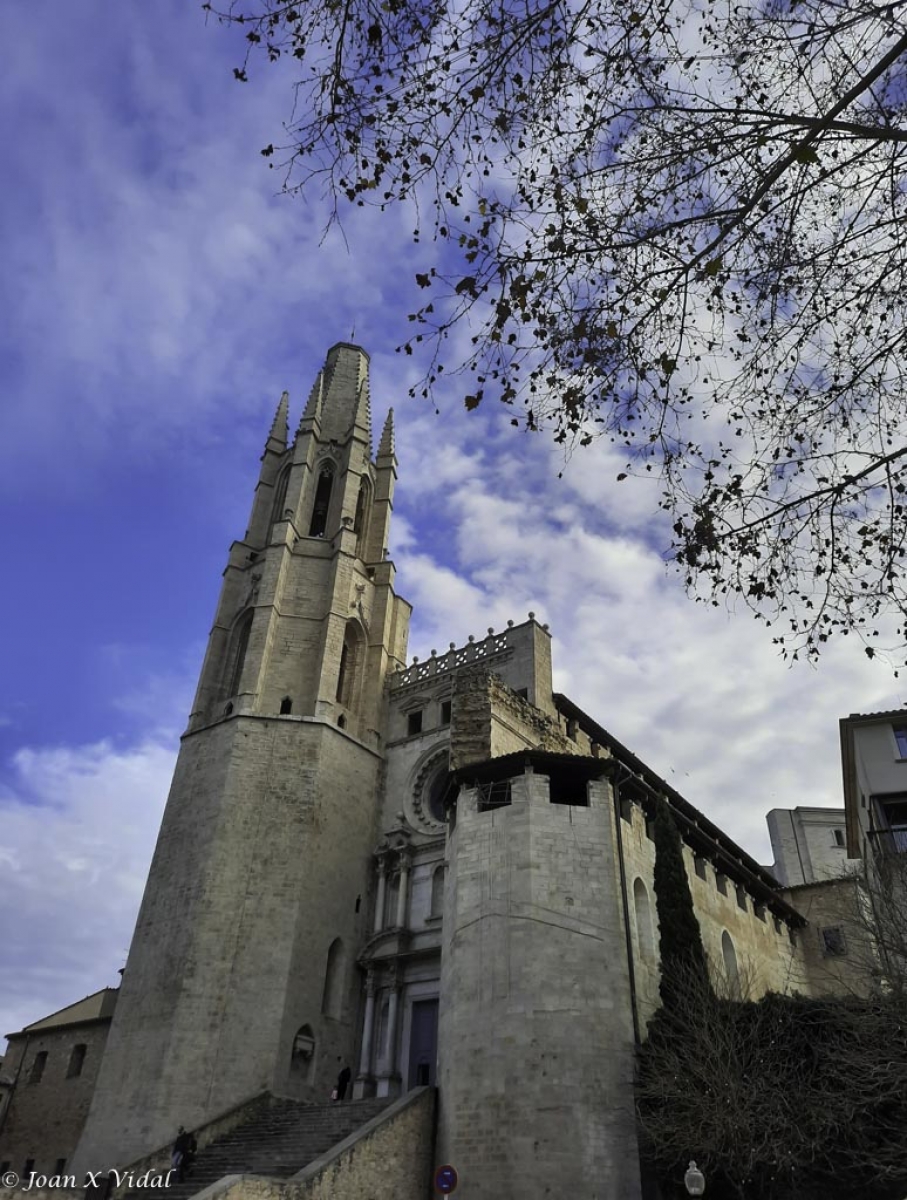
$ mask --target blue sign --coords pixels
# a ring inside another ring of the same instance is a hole
[[[458,1174],[454,1167],[450,1165],[444,1165],[439,1167],[436,1171],[434,1180],[436,1189],[443,1194],[450,1194],[455,1190],[458,1184]]]

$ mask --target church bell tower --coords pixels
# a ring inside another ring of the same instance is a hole
[[[265,1090],[324,1102],[336,1076],[338,1055],[353,1061],[359,993],[355,959],[367,931],[369,863],[377,832],[388,674],[404,664],[410,607],[394,592],[394,568],[386,552],[396,473],[392,412],[372,460],[367,354],[342,342],[328,351],[293,439],[288,438],[288,396],[283,394],[265,447],[248,530],[231,549],[190,720],[182,744],[89,1117],[71,1169],[76,1173],[125,1164],[171,1140],[179,1124],[192,1128]]]

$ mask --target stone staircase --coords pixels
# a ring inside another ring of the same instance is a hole
[[[166,1191],[166,1200],[186,1200],[226,1175],[249,1174],[287,1178],[326,1152],[384,1109],[391,1101],[383,1098],[325,1105],[313,1105],[291,1100],[275,1099],[270,1107],[213,1141],[198,1152],[190,1175],[181,1183],[174,1181]],[[135,1189],[126,1193],[122,1200],[149,1200],[149,1189]]]

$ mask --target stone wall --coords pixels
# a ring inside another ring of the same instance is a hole
[[[429,1191],[433,1165],[433,1149],[435,1089],[425,1088],[410,1093],[289,1181],[283,1200],[384,1200],[424,1200]]]
[[[433,1160],[434,1089],[425,1088],[411,1092],[291,1179],[285,1180],[247,1176],[229,1176],[199,1193],[196,1200],[364,1200],[424,1200],[429,1195]]]
[[[568,1196],[592,1200],[638,1200],[639,1180],[632,1093],[633,1037],[625,939],[614,845],[614,825],[607,785],[598,781],[588,784],[589,806],[550,803],[547,777],[529,774],[513,780],[511,805],[479,813],[476,792],[461,791],[455,829],[451,832],[443,939],[439,1058],[439,1160],[453,1162],[460,1172],[463,1194],[479,1200],[510,1195],[532,1200]]]
[[[784,893],[785,897],[810,923],[799,935],[800,956],[805,976],[804,991],[811,995],[865,995],[879,976],[879,962],[869,936],[869,915],[866,898],[856,879],[841,879],[834,881],[824,881],[789,889]]]
[[[807,971],[801,949],[801,935],[795,931],[793,942],[788,925],[775,919],[746,888],[741,889],[712,862],[696,855],[690,847],[684,844],[684,856],[694,907],[714,978],[734,991],[726,948],[730,944],[736,966],[740,992],[756,998],[768,990],[786,992],[808,988]],[[658,1005],[658,928],[653,877],[655,855],[654,844],[648,835],[645,811],[639,804],[624,805],[620,828],[624,853],[634,961],[634,970],[640,1015],[644,1025]]]
[[[556,719],[547,715],[521,697],[501,679],[480,666],[459,672],[456,676],[451,734],[451,769],[506,755],[527,748],[564,753],[582,753],[581,749],[559,726]]]
[[[366,934],[368,865],[375,838],[375,797],[380,759],[332,725],[301,718],[236,717],[188,737],[183,743],[89,1120],[73,1168],[81,1172],[129,1163],[172,1138],[179,1123],[196,1128],[216,1114],[266,1089],[324,1102],[336,1075],[336,1056],[353,1059],[358,1018],[354,998],[355,954]],[[344,953],[344,1004],[336,1017],[321,1012],[328,948],[339,936]],[[294,1035],[306,1023],[315,1039],[315,1054],[289,1079]]]

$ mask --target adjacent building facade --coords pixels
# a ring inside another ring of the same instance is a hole
[[[772,809],[766,817],[774,858],[771,870],[780,883],[788,887],[841,878],[848,865],[845,810],[837,808],[798,807],[791,809]]]
[[[872,863],[907,852],[907,708],[872,714],[854,714],[840,721],[840,734],[848,845],[851,856]]]
[[[0,1067],[0,1084],[6,1094],[0,1108],[0,1176],[14,1169],[26,1182],[32,1169],[59,1175],[67,1170],[84,1126],[94,1091],[118,994],[117,988],[101,990],[8,1036],[8,1049]]]
[[[639,1200],[640,1184],[632,1095],[634,1049],[658,1001],[658,961],[651,832],[655,797],[666,796],[683,837],[691,890],[713,972],[732,994],[822,990],[827,947],[818,939],[826,901],[811,897],[808,920],[790,891],[567,697],[552,690],[550,631],[533,616],[408,663],[406,651],[410,607],[398,592],[387,552],[396,473],[392,412],[373,456],[366,353],[342,343],[330,350],[292,439],[284,394],[268,438],[247,532],[231,548],[218,607],[84,1131],[67,1168],[76,1173],[127,1164],[171,1141],[178,1125],[197,1128],[264,1091],[324,1103],[343,1061],[352,1066],[355,1096],[392,1096],[423,1083],[439,1087],[438,1160],[457,1164],[464,1198],[576,1196],[596,1200]],[[804,809],[793,838],[813,875],[779,880],[790,888],[825,871]]]

